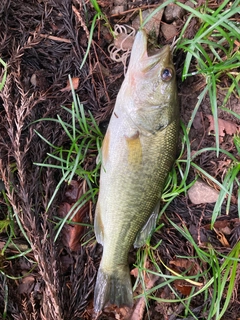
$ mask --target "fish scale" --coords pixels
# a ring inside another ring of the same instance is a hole
[[[153,228],[159,202],[166,178],[174,162],[179,131],[179,114],[174,67],[171,58],[170,46],[163,47],[159,53],[149,56],[147,52],[147,36],[145,30],[140,30],[136,35],[126,76],[118,94],[115,106],[102,147],[102,164],[100,176],[100,185],[98,201],[96,207],[94,227],[97,241],[103,245],[103,254],[98,272],[94,295],[94,309],[99,312],[108,302],[119,305],[133,306],[132,287],[128,262],[128,252],[133,245],[142,245]]]

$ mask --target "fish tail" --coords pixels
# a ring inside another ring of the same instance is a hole
[[[122,266],[118,269],[111,273],[108,272],[101,268],[100,266],[97,277],[94,294],[94,308],[96,312],[101,311],[107,303],[114,304],[118,306],[123,306],[123,305],[127,306],[132,307],[133,303],[132,286],[130,276],[130,271],[128,266]]]

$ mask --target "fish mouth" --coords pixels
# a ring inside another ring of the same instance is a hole
[[[171,52],[169,44],[156,51],[152,54],[148,53],[147,46],[147,39],[148,37],[146,32],[144,29],[140,29],[137,33],[136,37],[135,38],[132,50],[129,65],[129,69],[134,70],[139,70],[139,69],[143,72],[147,72],[147,71],[152,69],[160,63],[164,65],[167,65],[171,63]]]
[[[168,45],[166,45],[161,48],[157,50],[152,51],[154,52],[147,53],[148,57],[160,57],[166,55],[171,54],[170,46]]]
[[[171,52],[170,47],[171,46],[167,45],[158,50],[158,52],[153,55],[150,55],[146,54],[144,58],[143,56],[140,63],[142,67],[142,69],[141,67],[142,72],[147,73],[147,72],[156,70],[157,74],[159,71],[159,66],[168,66],[172,64]]]
[[[166,45],[153,54],[148,54],[147,52],[147,57],[148,58],[144,59],[144,63],[147,63],[148,66],[147,69],[151,69],[153,68],[161,62],[165,65],[166,65],[170,64],[171,60],[171,50],[169,45]]]

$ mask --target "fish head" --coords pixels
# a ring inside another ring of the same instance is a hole
[[[177,115],[178,111],[176,78],[175,69],[172,60],[170,46],[166,45],[156,53],[152,55],[149,55],[147,49],[147,35],[144,29],[138,31],[133,46],[128,69],[125,80],[126,84],[126,89],[124,93],[125,97],[127,97],[134,102],[128,105],[134,106],[134,110],[129,110],[133,118],[139,118],[139,121],[149,122],[153,121],[153,131],[157,125],[157,127],[166,127],[173,119]],[[158,122],[162,120],[163,124]],[[154,123],[156,119],[157,124]]]

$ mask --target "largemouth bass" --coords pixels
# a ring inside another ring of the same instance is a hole
[[[134,242],[137,247],[143,245],[156,220],[152,214],[160,200],[166,177],[174,162],[179,131],[179,113],[177,92],[174,68],[171,57],[170,47],[166,46],[153,56],[148,56],[147,49],[147,36],[145,30],[139,30],[136,36],[133,46],[128,69],[124,81],[118,94],[114,109],[104,140],[102,150],[102,164],[100,176],[100,187],[95,216],[95,232],[97,241],[103,245],[103,254],[98,273],[94,296],[94,305],[95,311],[99,311],[108,303],[119,305],[133,306],[132,287],[128,262],[128,253]]]

